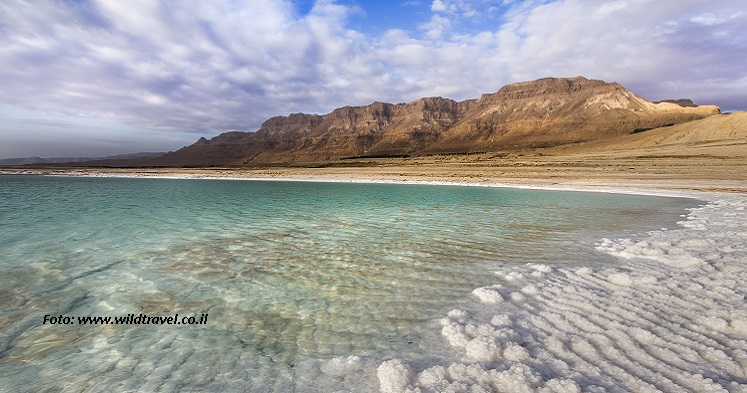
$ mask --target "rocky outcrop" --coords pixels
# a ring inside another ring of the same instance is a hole
[[[664,102],[673,103],[679,105],[683,107],[695,107],[699,105],[694,104],[692,100],[688,99],[664,99],[666,100],[656,101],[653,103],[660,103]]]
[[[548,78],[505,86],[495,93],[483,95],[479,100],[456,101],[439,97],[422,98],[408,103],[393,104],[378,102],[365,106],[339,108],[326,115],[300,113],[270,118],[254,133],[229,132],[208,140],[202,139],[192,145],[166,155],[151,163],[157,165],[244,165],[270,163],[296,163],[331,160],[349,157],[372,157],[513,150],[526,148],[552,146],[629,134],[638,130],[691,121],[719,113],[718,106],[681,106],[679,102],[652,103],[628,91],[618,84],[576,77],[572,78]]]

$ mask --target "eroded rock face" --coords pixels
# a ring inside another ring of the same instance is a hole
[[[697,119],[719,113],[719,109],[714,106],[685,108],[672,103],[652,103],[628,91],[618,84],[576,77],[567,79],[549,78],[509,85],[492,94],[483,95],[475,109],[466,115],[463,121],[451,128],[439,142],[427,147],[426,152],[468,151],[479,145],[479,150],[486,151],[552,146],[623,135],[641,128],[653,128]]]
[[[716,106],[684,106],[679,102],[652,103],[628,91],[618,84],[577,77],[573,78],[547,78],[505,86],[495,93],[483,95],[479,100],[455,101],[439,97],[422,98],[408,103],[393,104],[377,102],[367,106],[343,107],[324,115],[298,113],[270,118],[254,133],[231,132],[222,134],[210,140],[203,140],[160,158],[156,163],[168,165],[237,165],[271,163],[294,163],[366,156],[386,156],[511,150],[532,147],[552,146],[628,134],[637,129],[651,128],[694,120],[720,113]]]

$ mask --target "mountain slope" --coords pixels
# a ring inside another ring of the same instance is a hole
[[[326,115],[308,114],[294,114],[270,118],[254,133],[230,132],[208,140],[202,138],[196,143],[152,161],[152,165],[239,165],[273,163],[298,163],[339,159],[347,157],[413,155],[513,150],[536,147],[552,146],[624,135],[638,130],[691,121],[719,113],[716,106],[685,107],[671,102],[652,103],[628,91],[618,84],[576,77],[572,78],[548,78],[505,86],[496,93],[483,95],[480,99],[458,102],[440,97],[424,98],[407,103],[395,104],[376,102],[367,106],[339,108]]]
[[[730,114],[724,114],[666,127],[662,127],[617,137],[596,140],[584,143],[560,146],[548,152],[560,154],[601,154],[612,151],[625,154],[629,151],[639,155],[644,155],[644,150],[651,154],[665,154],[674,156],[712,153],[726,156],[747,158],[747,112],[738,112]]]

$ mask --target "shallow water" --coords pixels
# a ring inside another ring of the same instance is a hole
[[[442,334],[461,357],[458,361],[434,363],[421,367],[396,358],[385,361],[377,369],[382,393],[489,392],[621,392],[718,392],[747,393],[747,205],[745,195],[708,193],[708,205],[691,209],[677,227],[619,239],[603,239],[595,248],[621,258],[613,265],[559,267],[545,264],[516,265],[496,272],[502,283],[474,289],[473,294],[483,306],[453,309],[441,320]]]
[[[467,307],[476,300],[471,291],[501,281],[493,272],[530,263],[580,267],[614,266],[619,260],[593,248],[598,240],[672,226],[693,200],[631,195],[446,186],[215,180],[55,177],[9,175],[0,177],[0,361],[0,385],[12,391],[38,391],[44,389],[170,391],[184,390],[319,391],[377,391],[376,366],[395,357],[421,369],[432,363],[449,362],[460,357],[440,334],[439,319],[456,307]],[[79,324],[77,318],[88,316],[209,316],[205,325]],[[45,315],[70,317],[70,325],[44,323]]]

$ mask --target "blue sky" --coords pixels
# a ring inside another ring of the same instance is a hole
[[[461,100],[496,91],[505,84],[550,76],[561,77],[583,76],[617,83],[650,100],[686,97],[702,104],[716,104],[729,111],[747,109],[747,13],[741,3],[730,0],[420,0],[387,1],[349,0],[214,0],[201,2],[136,0],[2,0],[0,14],[0,158],[31,156],[96,156],[144,151],[169,151],[228,130],[255,131],[267,117],[298,112],[326,113],[341,105],[365,105],[374,101],[405,102],[425,96],[441,96]]]

